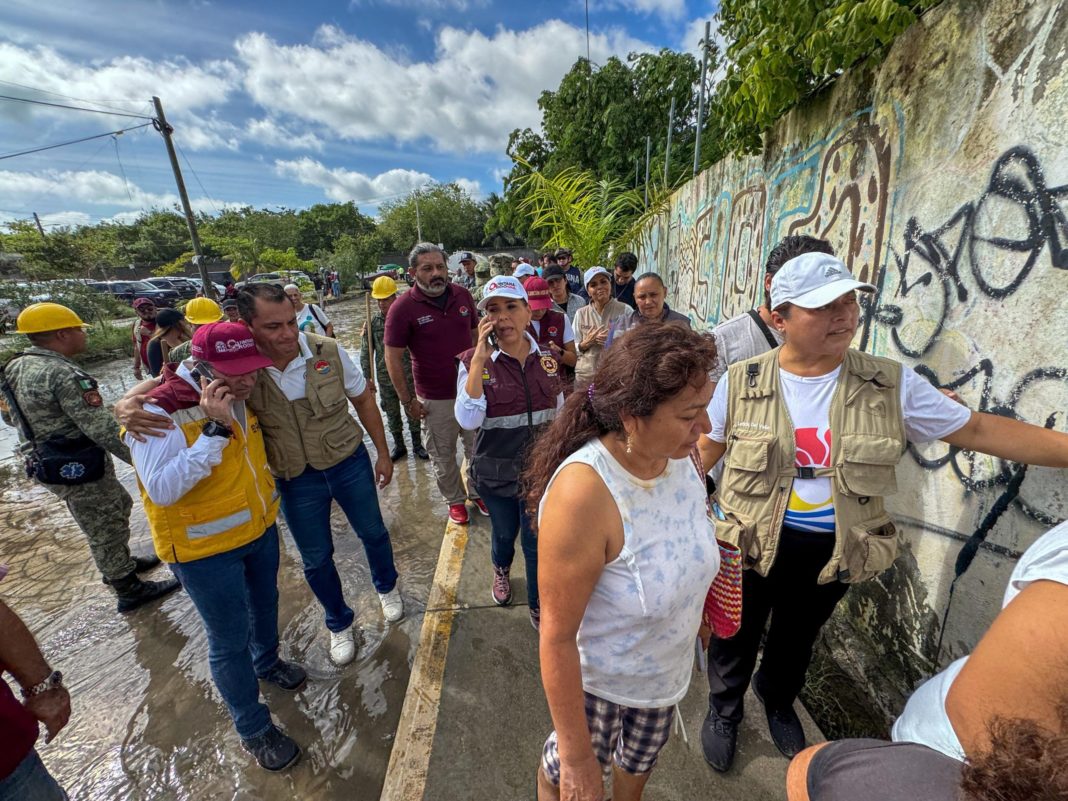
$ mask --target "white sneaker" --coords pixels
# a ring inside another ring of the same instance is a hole
[[[346,665],[354,660],[356,653],[356,648],[353,627],[352,626],[340,632],[330,632],[330,644],[329,653],[331,661],[338,666]]]
[[[384,615],[386,621],[391,623],[401,620],[404,616],[404,604],[398,587],[395,586],[389,593],[379,593],[379,596]]]

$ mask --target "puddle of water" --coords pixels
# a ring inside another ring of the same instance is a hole
[[[304,664],[311,680],[295,695],[272,687],[262,690],[274,717],[302,746],[305,754],[296,768],[280,776],[264,772],[243,749],[210,679],[205,635],[189,598],[180,592],[156,605],[121,618],[114,611],[114,595],[101,584],[83,537],[61,503],[45,490],[22,478],[7,480],[0,494],[0,560],[12,568],[2,587],[6,601],[25,619],[54,666],[62,670],[72,693],[72,720],[53,744],[37,746],[48,767],[74,799],[234,799],[376,799],[380,793],[415,650],[444,525],[443,509],[429,463],[411,459],[397,463],[393,482],[379,496],[391,537],[408,616],[390,628],[384,623],[363,550],[340,511],[334,509],[335,560],[363,638],[355,663],[339,669],[329,661],[322,611],[305,582],[298,553],[280,517],[282,552],[278,581],[280,633],[283,656]],[[90,365],[108,403],[134,384],[128,359]],[[362,300],[329,308],[341,342],[355,354],[364,309]],[[138,553],[152,550],[131,467],[116,461],[118,475],[135,499],[131,544]],[[0,426],[0,467],[13,462],[14,431]]]

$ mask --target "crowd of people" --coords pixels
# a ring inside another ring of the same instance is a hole
[[[294,285],[251,284],[233,298],[237,320],[207,298],[190,301],[183,315],[139,304],[134,374],[152,373],[107,413],[93,379],[71,360],[85,345],[84,326],[73,310],[37,303],[18,318],[32,346],[1,373],[6,419],[18,427],[37,480],[67,503],[124,612],[184,587],[207,630],[211,673],[245,747],[268,770],[285,770],[301,753],[259,698],[258,681],[296,690],[308,679],[302,666],[279,658],[277,607],[279,511],[299,551],[308,585],[322,607],[332,661],[352,662],[359,644],[334,559],[329,510],[335,500],[362,544],[387,622],[405,614],[390,539],[377,499],[406,450],[405,420],[415,457],[430,461],[448,520],[464,526],[474,511],[490,520],[491,600],[502,607],[518,601],[511,574],[519,541],[530,624],[539,634],[542,681],[553,723],[536,770],[538,799],[599,801],[609,771],[615,801],[639,800],[671,731],[676,705],[689,689],[696,642],[707,663],[710,705],[701,730],[701,751],[714,772],[731,770],[749,685],[764,709],[771,739],[791,764],[787,789],[791,801],[856,798],[1029,799],[1020,787],[1065,790],[1068,523],[1040,538],[1017,564],[1001,614],[975,651],[918,689],[894,728],[894,742],[846,741],[809,748],[795,707],[820,630],[851,587],[892,567],[899,535],[883,499],[896,491],[896,468],[908,444],[935,441],[1025,464],[1068,468],[1068,434],[973,410],[899,363],[851,348],[861,313],[857,295],[877,288],[855,279],[825,240],[791,235],[770,250],[760,306],[699,334],[688,317],[670,308],[662,275],[637,272],[637,256],[619,252],[612,267],[577,267],[568,248],[543,253],[536,264],[502,252],[485,259],[461,251],[455,275],[441,246],[418,242],[409,254],[410,291],[381,275],[370,289],[378,310],[365,323],[359,364],[336,342],[331,320]],[[33,645],[24,663],[0,648],[0,662],[29,694],[21,706],[0,682],[0,718],[19,721],[21,759],[0,761],[0,799],[11,774],[48,781],[28,735],[30,719],[61,729],[66,690]],[[128,551],[130,502],[105,451],[134,465],[156,556],[136,557]],[[137,574],[166,561],[177,579],[145,582]],[[0,605],[0,618],[26,639],[15,614]]]

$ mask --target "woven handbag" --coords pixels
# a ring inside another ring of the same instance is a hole
[[[711,628],[717,638],[726,639],[735,635],[740,628],[742,617],[742,583],[743,561],[740,548],[717,538],[720,555],[720,567],[706,595],[703,612],[703,623]],[[695,447],[691,452],[691,457],[703,486],[706,474],[699,451]],[[715,527],[716,520],[711,499],[706,496],[706,513],[711,524]]]

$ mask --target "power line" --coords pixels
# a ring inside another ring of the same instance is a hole
[[[136,130],[147,127],[153,124],[151,121],[140,125],[95,135],[47,146],[36,148],[0,155],[0,161],[11,158],[66,146],[80,143],[105,137],[114,136],[130,131]]]
[[[4,80],[0,80],[0,85],[6,85],[28,90],[60,98],[97,105],[132,114],[137,114],[134,111],[113,105],[113,101],[92,100],[90,99],[71,96],[11,81]]]
[[[148,116],[114,111],[106,111],[102,110],[43,101],[4,95],[0,95],[0,99],[16,102],[20,102],[50,107],[81,111],[100,114],[138,119],[150,120],[154,118]]]
[[[211,195],[207,191],[202,182],[183,149],[175,141],[175,146],[185,162],[187,166],[194,176],[204,195],[217,213],[222,214]]]

